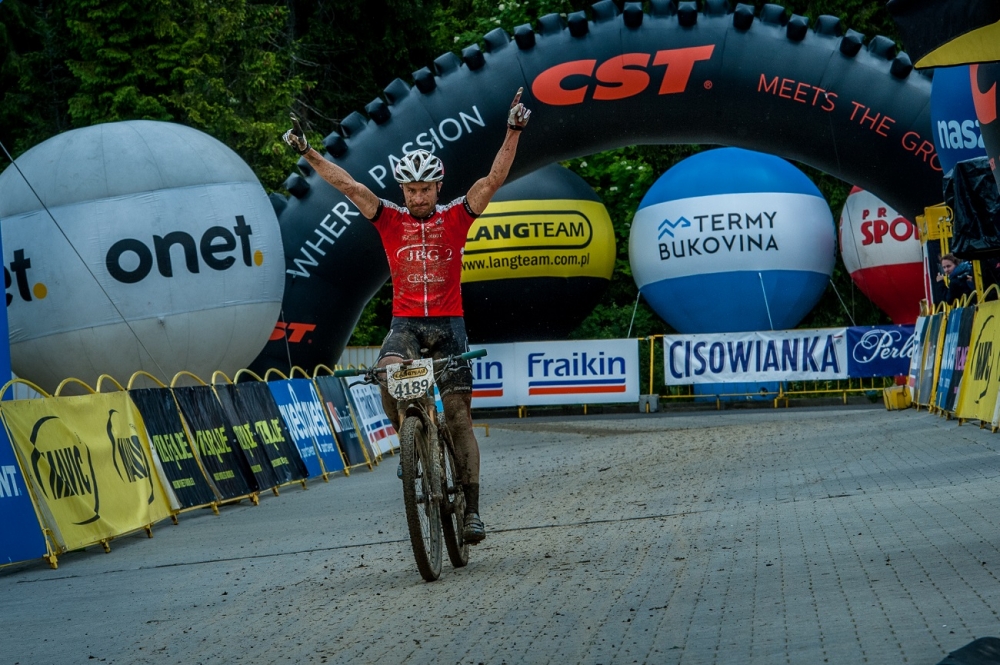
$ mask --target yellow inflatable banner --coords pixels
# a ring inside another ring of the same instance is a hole
[[[956,414],[960,419],[977,419],[984,422],[992,422],[1000,384],[993,370],[1000,370],[1000,307],[1000,301],[991,301],[979,305],[975,316],[970,344],[970,354],[965,367]]]
[[[539,200],[492,202],[469,230],[463,257],[462,283],[533,277],[594,277],[610,279],[614,266],[615,254],[614,230],[606,209],[599,201],[551,199]]]
[[[160,478],[154,471],[148,437],[139,413],[125,392],[19,400],[0,403],[0,409],[46,525],[51,530],[58,551],[72,550],[141,528],[168,517],[170,512]]]

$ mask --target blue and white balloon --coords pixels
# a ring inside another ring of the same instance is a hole
[[[803,173],[782,158],[737,148],[723,148],[700,153],[675,165],[656,181],[641,202],[631,226],[629,252],[634,279],[647,303],[666,321],[681,334],[794,328],[816,304],[824,292],[835,263],[835,225],[829,206],[815,185]]]
[[[931,96],[931,115],[932,131],[936,150],[943,172],[947,174],[957,162],[987,155],[975,108],[971,89],[970,66],[964,65],[955,67],[935,68]]]

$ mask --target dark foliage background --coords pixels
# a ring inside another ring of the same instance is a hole
[[[397,77],[405,79],[446,50],[459,51],[498,26],[509,32],[546,14],[583,10],[592,3],[576,0],[304,0],[5,0],[0,8],[0,139],[15,155],[62,131],[98,123],[129,119],[154,119],[182,123],[209,133],[234,149],[249,163],[269,191],[279,190],[296,159],[279,140],[291,110],[303,118],[312,137],[317,140],[337,128],[338,120],[361,108]],[[571,334],[576,338],[644,336],[672,331],[639,297],[628,264],[628,234],[634,210],[651,182],[677,162],[707,146],[633,146],[570,161],[566,165],[587,180],[603,198],[616,230],[617,260],[612,282],[594,312]],[[801,327],[886,323],[887,319],[855,288],[839,257],[830,287]],[[794,0],[781,2],[790,12],[815,18],[823,13],[838,16],[846,26],[870,36],[881,34],[899,40],[883,0]],[[391,295],[387,285],[369,303],[350,343],[378,345],[388,328]],[[851,185],[798,164],[820,188],[837,218]]]

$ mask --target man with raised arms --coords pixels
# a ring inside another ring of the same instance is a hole
[[[488,174],[474,183],[466,195],[441,206],[438,202],[445,170],[440,159],[428,151],[418,150],[405,154],[393,171],[403,193],[405,207],[380,198],[344,170],[311,148],[297,120],[292,116],[293,127],[282,138],[309,162],[317,174],[351,200],[361,213],[375,225],[386,251],[393,287],[393,316],[389,333],[382,344],[378,365],[382,367],[409,358],[455,356],[468,350],[461,296],[462,257],[468,231],[506,179],[514,159],[519,137],[531,114],[520,101],[520,88],[512,101],[505,138]],[[471,420],[472,379],[471,368],[467,360],[460,369],[443,375],[438,382],[448,426],[455,445],[456,462],[466,501],[463,538],[472,545],[485,539],[486,531],[479,514],[480,455]],[[396,401],[382,388],[383,407],[397,428],[401,427]]]

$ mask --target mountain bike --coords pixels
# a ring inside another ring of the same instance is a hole
[[[409,360],[379,368],[336,370],[334,376],[363,376],[365,382],[383,386],[397,400],[398,412],[403,421],[399,432],[404,504],[411,545],[418,570],[425,580],[432,581],[439,579],[442,566],[442,541],[454,568],[462,567],[468,564],[469,546],[463,539],[465,508],[464,492],[458,477],[453,440],[443,416],[437,412],[433,392],[437,378],[458,368],[461,361],[486,356],[487,350],[481,349],[439,359],[426,358]]]

